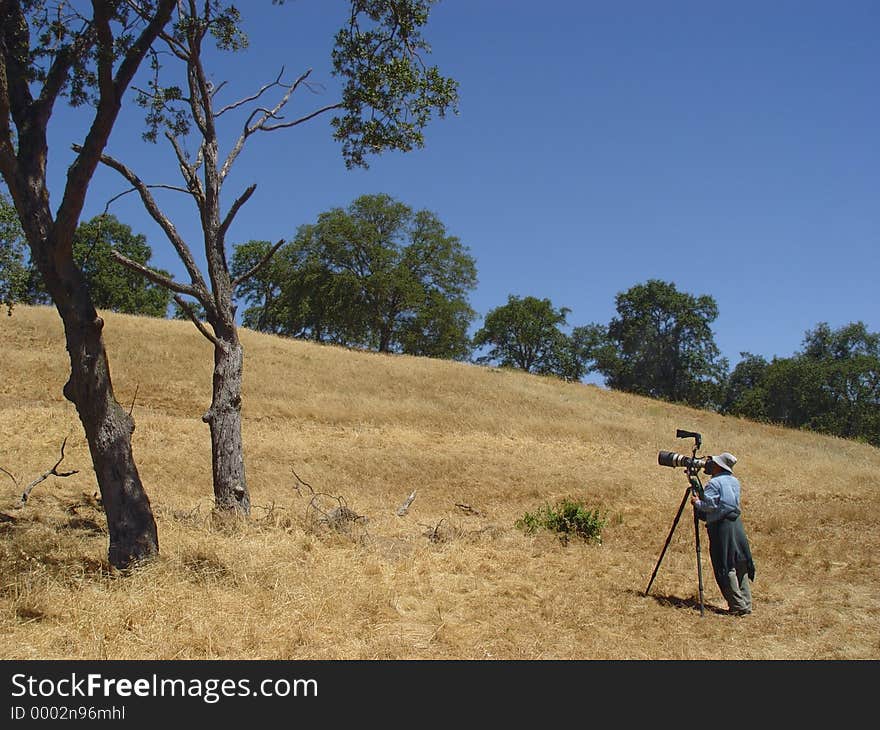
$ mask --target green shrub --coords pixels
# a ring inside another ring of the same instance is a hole
[[[583,502],[566,498],[559,501],[552,507],[548,504],[543,505],[534,513],[526,513],[515,523],[517,527],[531,534],[542,528],[556,533],[565,545],[573,535],[587,541],[602,542],[601,531],[607,523],[607,519],[597,510],[589,510]]]

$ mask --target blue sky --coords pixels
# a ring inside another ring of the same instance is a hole
[[[856,0],[771,0],[725,3],[708,1],[588,0],[440,0],[424,34],[434,49],[430,60],[460,83],[460,113],[429,125],[424,150],[372,157],[369,170],[346,170],[326,117],[293,129],[252,138],[225,187],[227,205],[252,181],[259,187],[230,232],[229,242],[292,237],[298,226],[365,193],[387,193],[416,209],[431,209],[475,257],[480,282],[470,301],[481,319],[510,295],[542,297],[570,309],[569,324],[608,323],[615,314],[615,295],[652,278],[673,282],[681,292],[713,295],[721,312],[713,327],[716,342],[733,367],[743,350],[769,358],[794,354],[807,330],[824,321],[835,327],[859,320],[880,331],[876,278],[880,262],[880,43],[880,3]],[[228,101],[246,96],[285,67],[288,80],[309,68],[324,92],[295,97],[290,117],[335,100],[336,81],[329,72],[332,36],[345,14],[344,0],[294,0],[275,8],[268,1],[240,3],[252,44],[247,51],[211,62],[216,82],[228,80]],[[148,183],[179,183],[169,147],[141,143],[138,112],[128,107],[107,150],[137,170]],[[174,253],[133,195],[114,203],[111,212],[149,238],[155,265],[184,275]],[[169,193],[157,196],[198,254],[201,249],[197,215],[186,197]],[[83,220],[101,212],[108,199],[126,187],[116,174],[103,169],[93,182]],[[64,149],[79,131],[73,116],[59,109],[53,163],[60,178],[71,159]]]

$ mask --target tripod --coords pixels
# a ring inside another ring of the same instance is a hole
[[[703,492],[702,485],[697,474],[700,468],[694,464],[697,460],[696,453],[701,444],[701,435],[696,433],[679,431],[677,435],[681,437],[695,437],[695,444],[691,461],[687,468],[688,485],[676,515],[644,595],[647,596],[659,569],[661,563],[675,531],[676,527],[691,494],[696,494],[701,497]],[[694,508],[694,519],[695,541],[699,596],[700,615],[704,617],[704,600],[702,571],[699,517]]]

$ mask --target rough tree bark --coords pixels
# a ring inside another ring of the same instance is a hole
[[[236,330],[232,328],[220,328],[220,335],[214,350],[215,365],[213,374],[212,405],[203,418],[210,428],[212,448],[212,465],[216,507],[220,509],[248,514],[250,510],[250,499],[246,484],[244,463],[241,412],[241,388],[243,372],[243,351]]]
[[[62,392],[75,405],[85,432],[107,518],[110,541],[108,560],[121,569],[158,554],[158,537],[150,503],[140,479],[130,445],[135,423],[115,399],[103,337],[103,321],[98,316],[81,272],[73,260],[72,241],[91,178],[117,118],[124,93],[149,48],[171,16],[174,0],[160,0],[115,70],[113,66],[114,38],[111,27],[114,3],[93,0],[93,17],[63,46],[57,49],[38,96],[32,96],[31,37],[26,12],[17,0],[0,0],[0,16],[4,17],[0,48],[0,170],[10,191],[36,265],[63,322],[71,372]],[[93,50],[97,49],[97,100],[93,121],[79,155],[69,170],[61,202],[54,219],[50,208],[46,165],[48,154],[47,130],[52,109],[78,63]]]

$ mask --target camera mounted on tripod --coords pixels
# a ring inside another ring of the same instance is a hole
[[[682,500],[644,595],[648,595],[679,520],[691,494],[696,494],[701,500],[703,496],[703,488],[697,472],[705,468],[711,457],[698,457],[697,453],[702,444],[702,436],[698,432],[676,429],[676,438],[694,438],[694,446],[691,457],[669,451],[659,451],[658,456],[659,465],[671,467],[685,467],[689,485]],[[699,518],[695,507],[694,512],[694,528],[699,594],[700,615],[704,615],[703,587],[700,546]]]

